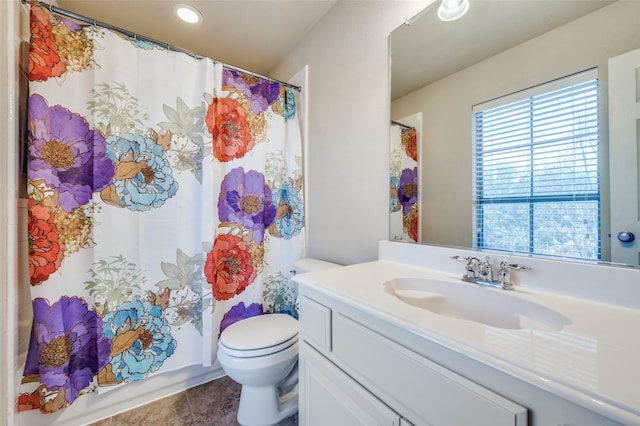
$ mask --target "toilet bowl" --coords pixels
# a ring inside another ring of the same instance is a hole
[[[218,359],[222,368],[228,376],[242,386],[237,419],[242,426],[262,426],[273,425],[297,412],[298,406],[298,321],[289,315],[276,313],[255,316],[237,321],[223,330],[218,341]],[[308,272],[340,266],[339,265],[316,260],[304,259],[295,263],[296,273]]]
[[[286,314],[268,314],[248,318],[237,322],[226,328],[221,335],[218,344],[218,360],[228,376],[242,386],[237,418],[239,423],[244,426],[262,426],[274,424],[297,412],[297,368],[298,342],[298,321]]]

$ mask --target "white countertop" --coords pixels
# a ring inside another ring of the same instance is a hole
[[[396,278],[431,278],[450,281],[452,285],[476,285],[461,282],[462,268],[459,275],[409,265],[387,260],[377,261],[300,275],[295,280],[308,287],[335,297],[367,312],[483,363],[608,417],[626,424],[640,424],[640,310],[523,287],[509,291],[509,295],[532,301],[561,313],[572,321],[559,331],[536,331],[528,329],[506,329],[487,326],[476,322],[446,317],[403,302],[385,290],[384,283]],[[501,292],[506,290],[485,288],[489,291]]]

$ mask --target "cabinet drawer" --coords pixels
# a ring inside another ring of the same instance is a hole
[[[333,351],[337,359],[344,363],[346,371],[389,404],[394,409],[415,424],[429,424],[439,426],[499,426],[508,425],[527,426],[527,409],[441,366],[340,314],[334,316],[333,333]]]
[[[304,295],[299,299],[299,325],[301,338],[320,350],[331,351],[331,309]]]

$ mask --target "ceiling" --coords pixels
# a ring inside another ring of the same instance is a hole
[[[437,3],[411,21],[411,25],[404,25],[394,31],[391,37],[392,67],[391,98],[396,99],[454,72],[465,68],[569,22],[616,1],[614,0],[470,0],[469,12],[457,21],[449,22],[440,21],[436,15]]]
[[[286,55],[292,51],[299,41],[327,12],[337,0],[57,0],[59,7],[83,16],[121,28],[155,40],[175,46],[228,64],[267,76]],[[196,24],[188,24],[178,19],[172,9],[177,3],[188,4],[199,10],[203,16],[203,20]]]
[[[170,44],[225,63],[267,76],[295,47],[301,38],[324,16],[337,0],[57,0],[59,7],[83,16],[115,26],[161,42]],[[402,96],[455,71],[471,65],[613,2],[615,0],[470,0],[470,11],[458,21],[442,22],[436,18],[437,0],[409,25],[404,25],[392,33],[392,100]],[[204,18],[198,24],[188,24],[178,19],[173,12],[173,5],[184,2],[198,9]]]

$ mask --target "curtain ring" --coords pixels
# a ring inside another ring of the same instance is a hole
[[[58,18],[58,17],[55,12],[54,13],[53,7],[50,3],[48,6],[49,11],[54,18]]]

